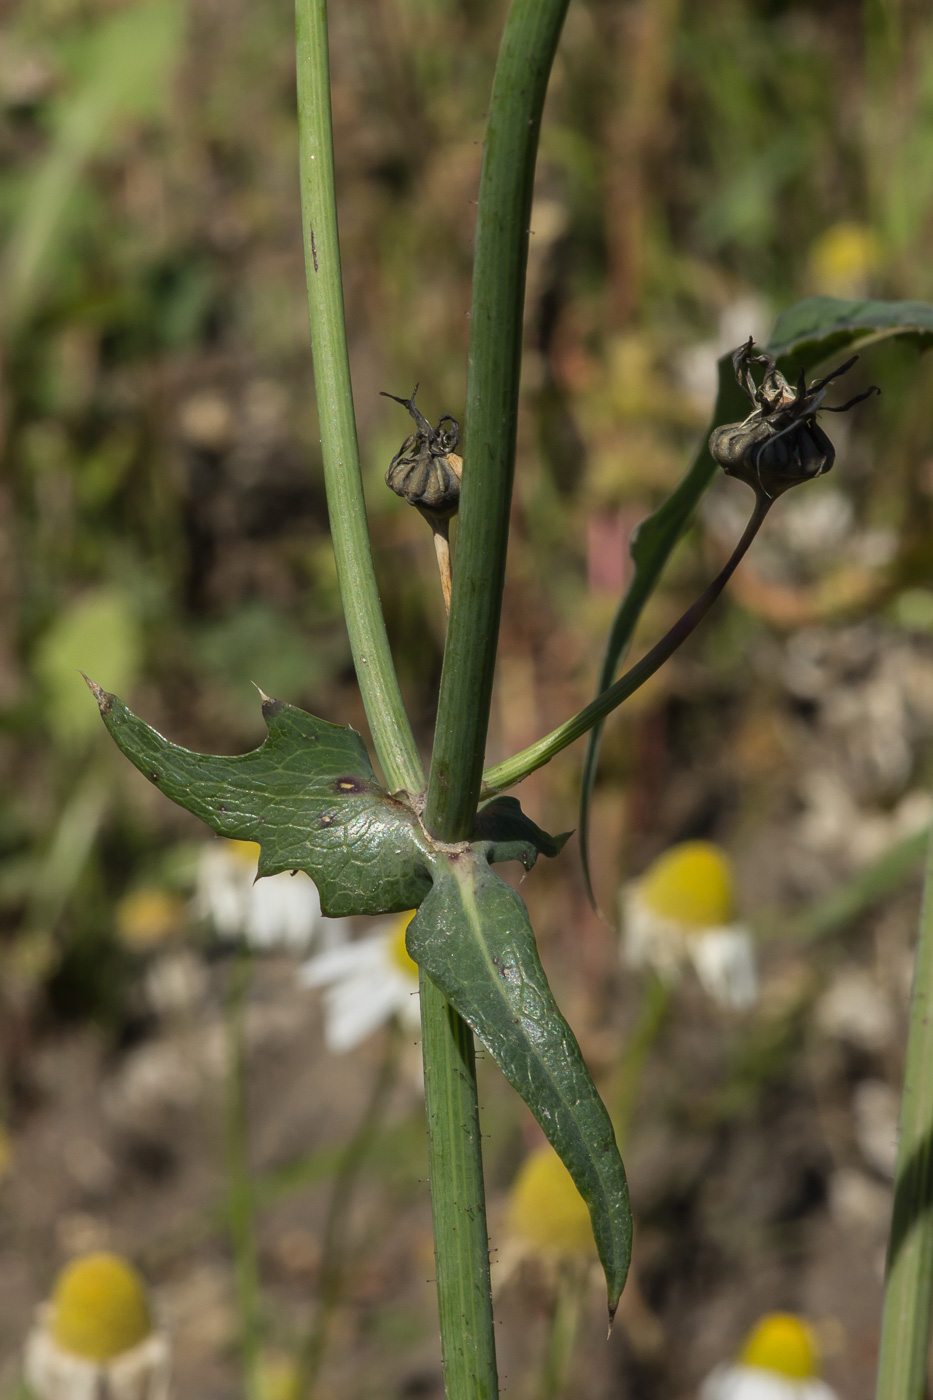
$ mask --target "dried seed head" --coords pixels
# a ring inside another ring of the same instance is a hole
[[[823,404],[828,385],[851,368],[859,356],[854,356],[831,373],[807,387],[802,370],[794,387],[777,368],[773,356],[757,351],[752,337],[732,354],[737,381],[753,405],[753,410],[743,422],[724,425],[714,430],[709,441],[710,454],[725,472],[749,484],[760,495],[771,501],[792,486],[829,472],[836,458],[833,444],[817,422],[817,411],[843,412],[879,391],[875,385],[837,408]],[[764,374],[760,386],[756,385],[751,366],[764,366]]]
[[[454,452],[460,441],[460,424],[449,415],[444,415],[433,429],[415,405],[416,386],[410,398],[405,399],[383,392],[382,396],[389,397],[406,408],[417,425],[417,431],[407,438],[391,462],[386,475],[386,483],[397,494],[419,509],[430,520],[447,520],[458,511],[463,460]]]

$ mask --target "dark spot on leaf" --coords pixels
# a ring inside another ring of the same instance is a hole
[[[224,814],[228,811],[226,804],[218,804],[218,813]]]
[[[160,780],[160,775],[155,771],[150,771],[150,778],[153,783],[158,783]]]
[[[331,813],[325,813],[320,817],[319,822],[320,826],[327,827],[331,826],[335,820]]]
[[[358,779],[351,777],[342,777],[335,779],[334,788],[339,792],[348,793],[352,792],[357,793],[364,791],[366,787],[365,783]]]

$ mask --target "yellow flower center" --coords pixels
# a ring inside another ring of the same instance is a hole
[[[765,1316],[758,1322],[746,1340],[740,1358],[741,1364],[761,1368],[792,1379],[804,1379],[816,1377],[819,1367],[819,1357],[817,1343],[811,1328],[800,1317],[785,1313],[773,1313]]]
[[[507,1227],[510,1233],[543,1252],[554,1252],[567,1256],[593,1255],[595,1249],[589,1212],[565,1166],[551,1147],[545,1144],[529,1155],[521,1166],[510,1191],[507,1216]]]
[[[51,1331],[53,1340],[62,1350],[92,1361],[105,1362],[141,1343],[151,1333],[151,1322],[144,1284],[136,1270],[120,1257],[106,1252],[88,1254],[66,1266],[57,1279],[51,1301]]]
[[[730,861],[723,851],[712,843],[693,841],[672,847],[650,866],[638,883],[638,895],[649,911],[659,917],[674,920],[694,930],[731,923],[735,916],[734,878]]]
[[[413,910],[403,913],[397,917],[389,946],[390,959],[404,975],[415,983],[418,983],[418,966],[409,955],[406,946],[406,935],[408,927],[417,911]]]
[[[228,840],[227,847],[239,863],[246,867],[255,866],[258,862],[261,848],[259,843],[250,841]]]
[[[165,890],[153,887],[145,887],[130,893],[120,900],[115,911],[116,930],[121,941],[132,948],[143,949],[154,947],[170,938],[181,929],[184,913],[184,903],[179,897]]]
[[[810,252],[811,270],[821,292],[845,294],[846,290],[861,284],[878,269],[882,256],[882,247],[877,233],[868,226],[851,222],[841,222],[830,227],[814,243]]]

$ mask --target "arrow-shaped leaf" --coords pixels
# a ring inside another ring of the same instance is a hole
[[[378,782],[360,735],[350,728],[323,721],[297,708],[264,696],[262,709],[269,733],[262,746],[250,753],[230,757],[200,754],[171,743],[133,713],[119,699],[89,682],[108,730],[123,753],[166,796],[206,822],[218,835],[260,843],[259,876],[300,869],[312,876],[319,889],[324,913],[331,916],[401,912],[418,906],[432,885],[420,842],[423,838],[417,815],[405,794],[390,795]],[[490,861],[519,860],[530,870],[539,854],[557,855],[567,836],[551,837],[524,814],[516,798],[505,798],[486,803],[477,816],[476,839],[484,842]]]
[[[527,911],[521,898],[490,869],[482,845],[437,852],[431,858],[434,886],[407,930],[409,952],[472,1028],[510,1082],[530,1108],[571,1175],[589,1209],[598,1250],[606,1275],[611,1315],[614,1311],[624,1284],[630,1257],[632,1228],[625,1173],[608,1114],[598,1094],[575,1037],[556,1004],[541,964]]]
[[[105,724],[120,749],[141,772],[175,802],[202,819],[221,836],[260,842],[260,876],[296,869],[306,871],[317,884],[324,913],[330,916],[399,912],[418,906],[430,888],[430,877],[413,835],[419,824],[409,804],[379,786],[361,737],[352,729],[328,723],[286,704],[264,697],[262,706],[269,733],[261,747],[249,753],[230,757],[199,754],[171,743],[127,709],[121,700],[93,686]]]

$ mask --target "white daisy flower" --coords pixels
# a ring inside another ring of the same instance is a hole
[[[758,983],[753,945],[747,928],[735,920],[734,876],[726,853],[711,843],[693,840],[673,847],[656,860],[640,878],[624,887],[621,897],[624,957],[631,966],[651,966],[665,981],[678,980],[686,963],[692,965],[705,991],[721,1005],[739,1010],[748,1008],[757,999]]]
[[[37,1322],[26,1343],[24,1371],[28,1386],[39,1400],[167,1400],[171,1357],[167,1337],[154,1327],[143,1280],[132,1266],[117,1255],[101,1252],[83,1256],[69,1264],[59,1275],[49,1301],[40,1308]]]
[[[209,842],[203,847],[199,861],[195,902],[196,913],[211,923],[220,937],[231,939],[243,937],[254,949],[265,951],[280,948],[302,952],[314,941],[334,942],[344,921],[326,919],[322,916],[319,894],[313,881],[303,872],[287,872],[257,879],[260,846],[253,842],[220,840]]]
[[[369,937],[316,953],[300,970],[300,980],[308,987],[324,988],[326,1044],[333,1053],[349,1051],[395,1015],[413,1029],[420,1027],[420,1009],[418,995],[418,968],[406,951],[405,934],[415,910],[384,920]]]
[[[736,1364],[718,1366],[704,1381],[699,1392],[699,1400],[838,1400],[836,1393],[818,1377],[819,1355],[816,1340],[812,1330],[804,1320],[792,1314],[772,1313],[762,1318],[749,1334]]]

